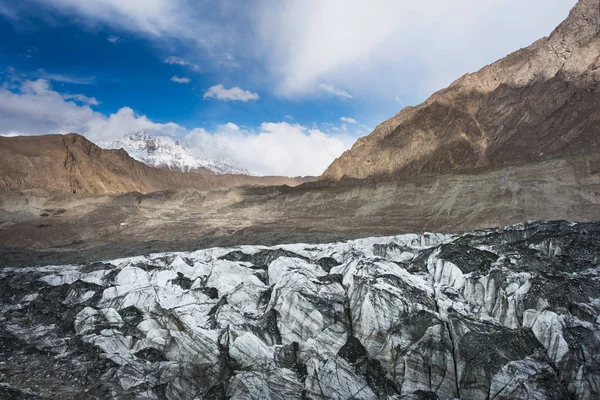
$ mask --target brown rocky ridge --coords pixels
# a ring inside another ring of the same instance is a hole
[[[202,190],[208,190],[247,185],[297,185],[311,178],[263,177],[243,175],[225,175],[190,173],[181,173],[162,168],[153,168],[133,159],[123,150],[103,150],[79,134],[60,135],[0,137],[0,190],[19,191],[31,189],[41,189],[63,191],[79,194],[103,194],[133,192],[146,193],[170,189],[192,188]]]
[[[379,125],[371,134],[358,140],[352,148],[330,165],[323,175],[323,179],[360,178],[381,175],[407,176],[425,172],[444,172],[485,167],[499,167],[600,151],[600,36],[600,2],[596,0],[580,0],[563,23],[550,35],[474,73],[465,75],[418,106],[405,108],[395,116]]]

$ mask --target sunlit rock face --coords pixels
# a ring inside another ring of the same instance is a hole
[[[297,244],[272,247],[250,246],[208,249],[190,253],[167,253],[89,264],[0,270],[0,398],[253,399],[558,399],[600,399],[600,224],[574,224],[563,222],[542,222],[458,235],[431,234],[373,238],[323,245]]]

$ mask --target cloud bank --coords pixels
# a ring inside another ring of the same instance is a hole
[[[320,175],[333,160],[352,145],[355,137],[348,134],[340,135],[285,122],[265,122],[255,129],[243,129],[233,123],[221,125],[213,133],[201,128],[189,129],[172,122],[163,124],[157,123],[127,107],[123,107],[113,114],[105,115],[91,108],[99,101],[81,94],[60,93],[54,90],[47,79],[19,81],[17,87],[12,88],[7,85],[0,87],[0,135],[6,136],[78,132],[95,142],[108,141],[142,130],[155,134],[183,137],[206,157],[230,159],[252,172],[261,175]]]
[[[170,0],[20,0],[0,0],[0,12],[10,18],[18,18],[19,14],[38,10],[43,13],[73,16],[82,24],[108,26],[116,32],[127,31],[158,41],[175,40],[186,45],[186,54],[203,59],[213,57],[213,69],[218,72],[226,61],[239,66],[258,76],[262,74],[265,85],[284,96],[299,96],[337,89],[339,97],[371,95],[393,99],[398,96],[404,99],[425,96],[446,85],[466,72],[471,72],[550,33],[567,15],[576,0],[514,0],[492,1],[470,0],[425,0],[418,2],[411,0],[256,0],[251,10],[240,6],[237,0],[208,1]],[[168,57],[174,63],[195,68],[193,63],[178,57]]]
[[[262,49],[269,72],[277,77],[277,89],[284,95],[308,94],[317,90],[327,90],[321,82],[349,91],[353,96],[370,94],[393,99],[397,94],[416,93],[425,96],[445,86],[465,73],[474,71],[550,33],[566,16],[577,0],[514,0],[492,1],[470,0],[427,0],[416,2],[412,0],[292,0],[284,1],[270,0],[262,3],[264,7],[254,15],[259,36],[257,42]]]
[[[351,146],[353,140],[350,136],[334,135],[327,134],[318,129],[310,129],[301,125],[284,122],[271,123],[261,123],[259,128],[255,130],[244,130],[232,123],[220,126],[215,132],[208,132],[202,129],[195,129],[185,136],[187,140],[209,156],[235,160],[240,165],[252,172],[261,175],[280,175],[289,176],[320,175],[334,159]]]

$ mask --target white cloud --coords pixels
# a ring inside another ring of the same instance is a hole
[[[213,55],[212,57],[216,63],[220,66],[228,68],[238,68],[241,66],[240,65],[235,58],[231,53],[225,53],[215,56]]]
[[[341,98],[344,99],[351,99],[353,96],[348,93],[347,91],[340,89],[339,89],[334,86],[330,84],[326,84],[322,83],[319,86],[319,90]]]
[[[170,56],[163,61],[166,63],[172,65],[177,65],[190,67],[192,70],[196,71],[200,71],[200,69],[199,65],[194,64],[180,57],[172,56]]]
[[[64,133],[77,132],[96,142],[113,140],[127,134],[142,130],[155,134],[184,137],[203,154],[209,157],[235,160],[239,165],[256,174],[297,176],[298,175],[320,175],[330,163],[352,144],[356,135],[334,135],[320,130],[286,122],[264,123],[254,130],[243,129],[234,123],[229,123],[219,126],[213,133],[201,128],[189,129],[172,122],[163,124],[154,122],[144,115],[136,114],[130,107],[124,107],[107,116],[90,108],[90,104],[94,102],[84,95],[62,94],[52,89],[49,81],[39,79],[35,81],[21,81],[18,89],[12,90],[0,86],[0,135]]]
[[[87,85],[95,83],[95,77],[83,77],[75,75],[60,74],[54,73],[48,73],[43,69],[40,68],[36,72],[34,77],[39,78],[46,80],[65,83]]]
[[[184,77],[172,76],[170,80],[173,82],[177,83],[186,84],[191,82],[191,79],[187,77]]]
[[[96,106],[100,104],[98,100],[94,97],[88,97],[82,94],[63,94],[62,97],[66,100],[74,100],[80,102],[84,104]]]
[[[182,58],[174,56],[170,56],[163,61],[166,63],[172,65],[182,65],[184,66],[189,64],[190,63]]]
[[[97,117],[95,112],[87,105],[79,105],[74,102],[66,100],[61,94],[52,90],[48,80],[39,79],[35,81],[22,81],[17,91],[12,91],[5,88],[0,88],[0,118],[3,122],[0,128],[1,133],[17,132],[23,134],[37,134],[61,132],[67,132],[79,129],[88,121]]]
[[[39,134],[76,132],[84,134],[94,141],[113,139],[135,131],[143,130],[167,132],[171,134],[182,133],[186,130],[175,123],[159,124],[155,123],[144,116],[136,115],[131,108],[123,107],[116,113],[107,116],[94,110],[90,106],[99,101],[81,94],[62,94],[52,89],[49,81],[39,79],[34,81],[23,81],[17,90],[10,90],[6,88],[0,88],[0,133]]]
[[[18,12],[8,4],[4,4],[0,2],[0,15],[2,15],[8,18],[13,19],[18,19]]]
[[[227,123],[219,126],[218,128],[220,132],[232,133],[236,133],[241,132],[241,128],[237,125],[235,123],[229,122]]]
[[[205,99],[211,98],[215,98],[219,100],[243,101],[244,102],[251,100],[256,100],[260,98],[258,94],[242,89],[238,87],[234,87],[230,89],[226,89],[222,84],[219,84],[214,86],[210,87],[204,95]]]
[[[407,104],[417,95],[427,95],[465,73],[479,68],[550,33],[557,24],[566,17],[576,0],[514,0],[492,1],[470,0],[427,0],[419,2],[412,0],[286,0],[258,0],[251,10],[239,7],[238,0],[223,0],[218,2],[179,0],[22,0],[1,3],[0,12],[18,19],[19,12],[25,13],[35,9],[76,16],[80,24],[103,24],[116,29],[129,31],[156,40],[178,39],[178,43],[186,44],[190,54],[214,55],[213,67],[220,68],[230,54],[234,60],[252,61],[257,70],[266,72],[266,81],[284,95],[303,95],[319,92],[319,82],[327,82],[357,95],[387,96],[392,100],[397,93]]]
[[[120,41],[120,37],[113,35],[112,35],[107,38],[107,41],[114,44]]]
[[[405,103],[402,100],[399,96],[395,96],[394,100],[399,103],[402,107],[406,107]]]
[[[158,36],[167,34],[181,38],[191,38],[194,31],[192,14],[193,6],[188,8],[183,0],[97,0],[93,1],[83,0],[36,0],[37,3],[45,4],[50,7],[69,14],[76,14],[95,22],[99,22],[116,28],[142,32],[149,35]]]
[[[175,38],[181,44],[187,44],[191,54],[198,51],[214,56],[214,66],[235,67],[239,65],[232,50],[249,49],[243,39],[248,36],[248,9],[239,6],[238,0],[222,0],[217,2],[202,0],[198,1],[182,0],[24,0],[15,1],[0,0],[0,6],[4,1],[10,4],[0,8],[0,14],[17,17],[21,14],[28,14],[38,10],[42,16],[56,13],[77,17],[77,23],[94,27],[99,24],[104,25],[119,31],[128,31],[154,40],[163,41]],[[195,65],[190,63],[191,68]]]
[[[235,160],[238,164],[254,173],[262,175],[282,175],[289,176],[312,175],[320,175],[334,159],[350,147],[354,139],[349,136],[327,134],[317,129],[312,129],[296,124],[290,124],[286,122],[264,123],[255,131],[246,131],[231,123],[219,127],[216,132],[210,133],[203,129],[192,130],[185,138],[200,149],[208,149],[210,155]]]
[[[171,136],[185,133],[186,129],[178,124],[171,122],[163,124],[154,122],[144,115],[140,115],[136,113],[129,107],[123,107],[115,113],[111,114],[107,117],[102,114],[97,113],[94,117],[86,122],[83,128],[80,132],[96,141],[101,141],[118,138],[131,133],[143,130],[148,132]]]
[[[427,94],[446,85],[466,72],[471,72],[550,33],[566,16],[577,0],[514,0],[492,1],[468,0],[429,0],[418,2],[411,0],[328,0],[291,0],[283,2],[271,0],[256,16],[260,40],[270,71],[278,77],[279,90],[285,94],[297,94],[310,93],[319,87],[318,82],[328,82],[356,93],[384,94],[388,96],[392,93]]]
[[[358,121],[352,118],[346,117],[342,117],[339,119],[343,122],[351,124],[358,124]]]

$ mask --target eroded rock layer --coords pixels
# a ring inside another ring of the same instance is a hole
[[[19,398],[282,399],[331,398],[388,399],[596,399],[600,394],[600,224],[575,224],[564,222],[542,222],[458,235],[432,234],[369,238],[340,243],[316,245],[249,246],[210,249],[189,253],[164,253],[93,264],[5,269],[0,270],[0,383],[0,398]]]

